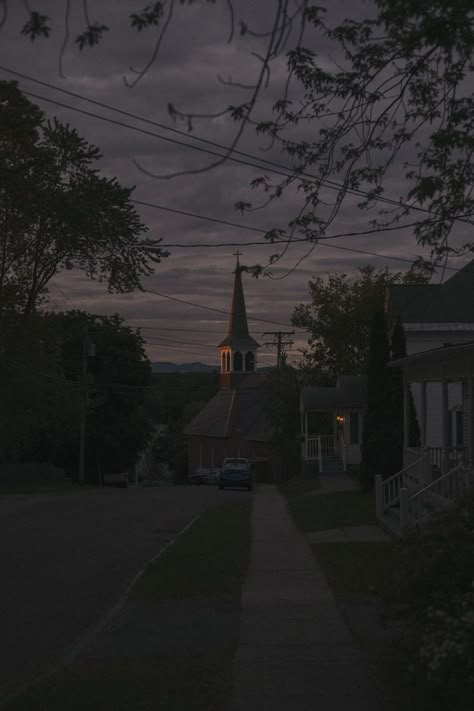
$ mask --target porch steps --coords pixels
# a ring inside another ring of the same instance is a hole
[[[393,538],[397,539],[401,539],[402,535],[400,527],[400,510],[399,506],[394,506],[387,509],[382,517],[378,519],[377,524]]]
[[[343,461],[341,457],[336,455],[330,455],[322,457],[322,473],[329,473],[340,472],[344,471]]]

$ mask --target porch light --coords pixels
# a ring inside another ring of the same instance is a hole
[[[345,419],[346,418],[342,415],[337,415],[336,417],[336,421],[340,424],[344,423]]]

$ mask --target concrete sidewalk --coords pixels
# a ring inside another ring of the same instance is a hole
[[[387,711],[392,708],[390,700],[379,679],[373,663],[354,643],[350,632],[340,614],[329,586],[304,537],[296,528],[288,513],[285,501],[274,486],[263,486],[257,490],[254,501],[251,560],[248,577],[243,591],[240,642],[234,659],[232,711],[260,711],[265,708],[275,711]]]

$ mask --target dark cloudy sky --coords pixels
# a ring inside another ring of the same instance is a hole
[[[134,79],[129,67],[142,68],[151,55],[157,31],[152,30],[139,34],[129,28],[128,14],[145,6],[144,0],[93,0],[90,4],[91,20],[106,23],[111,29],[98,47],[79,53],[72,40],[64,52],[61,78],[57,63],[64,37],[64,0],[30,0],[29,6],[51,16],[53,23],[51,38],[33,43],[19,34],[26,17],[22,1],[10,2],[7,21],[0,32],[0,64],[30,76],[164,124],[186,130],[185,123],[174,124],[167,111],[168,103],[185,112],[212,113],[245,100],[249,92],[221,85],[216,74],[244,83],[253,82],[260,64],[252,52],[263,52],[265,39],[239,38],[238,23],[241,19],[258,32],[269,30],[277,1],[234,0],[236,31],[234,40],[229,44],[229,6],[227,0],[210,3],[198,1],[189,6],[175,1],[174,14],[156,62],[134,88],[126,88],[123,78]],[[199,168],[212,161],[214,157],[46,102],[46,97],[172,138],[173,134],[101,109],[22,79],[21,88],[45,98],[32,99],[49,115],[54,115],[76,127],[81,135],[99,147],[103,154],[101,170],[127,185],[136,185],[135,199],[263,229],[285,227],[301,206],[300,197],[293,191],[264,209],[243,216],[234,209],[236,201],[254,201],[256,196],[249,183],[263,171],[231,161],[209,172],[166,180],[151,178],[135,167],[134,160],[153,173],[161,174]],[[226,333],[227,316],[148,294],[110,295],[102,285],[88,281],[79,273],[58,276],[51,291],[52,305],[59,308],[77,307],[99,313],[121,312],[131,324],[144,328],[151,360],[218,362],[215,346]],[[229,245],[261,240],[263,235],[235,227],[221,225],[160,210],[139,207],[152,236],[162,237],[164,245],[187,244],[188,248],[170,247],[171,254],[143,286],[179,299],[225,310],[230,306],[235,247]],[[335,239],[337,246],[373,251],[387,256],[375,258],[320,245],[287,276],[308,249],[308,245],[293,245],[272,269],[273,278],[245,279],[244,286],[251,331],[260,342],[262,332],[280,328],[251,319],[257,317],[289,325],[294,305],[307,300],[307,282],[311,277],[338,270],[348,271],[367,263],[403,270],[409,265],[385,257],[411,257],[422,253],[411,234],[406,231],[372,236]],[[228,116],[211,120],[195,119],[193,134],[226,145],[230,143],[237,126]],[[273,64],[269,88],[263,92],[254,118],[268,117],[273,101],[280,96],[286,76],[284,56]],[[370,217],[359,212],[349,200],[331,229],[331,234],[367,228]],[[370,0],[331,0],[331,14],[339,18],[370,13]],[[243,134],[239,149],[282,164],[286,158],[277,152],[261,153],[265,142],[257,139],[251,127]],[[265,263],[276,250],[272,245],[241,246],[243,264]],[[70,39],[83,28],[82,1],[70,0]],[[308,36],[328,64],[334,61],[334,50],[322,37]],[[404,183],[395,172],[385,193],[398,200]],[[274,353],[262,348],[259,362],[274,363]],[[202,244],[225,245],[219,248],[192,246]],[[0,79],[14,78],[0,69]]]

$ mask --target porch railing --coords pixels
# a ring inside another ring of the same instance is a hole
[[[421,525],[435,513],[446,509],[461,498],[469,487],[473,484],[473,473],[465,467],[463,463],[459,463],[458,465],[420,490],[407,497],[406,503],[402,502],[400,513],[401,529]]]
[[[403,490],[408,490],[415,491],[423,487],[426,480],[426,470],[428,459],[428,453],[420,453],[417,459],[400,471],[383,481],[381,474],[375,477],[376,509],[376,514],[378,518],[382,517],[385,511],[389,508],[399,504]]]
[[[319,470],[322,471],[323,467],[323,457],[328,456],[333,456],[335,452],[335,439],[333,435],[327,435],[323,434],[319,435],[313,435],[305,439],[305,461],[318,461],[319,465]]]
[[[468,457],[467,447],[459,446],[445,448],[439,447],[428,447],[431,463],[433,466],[433,473],[435,473],[443,475],[461,463],[467,463]]]

